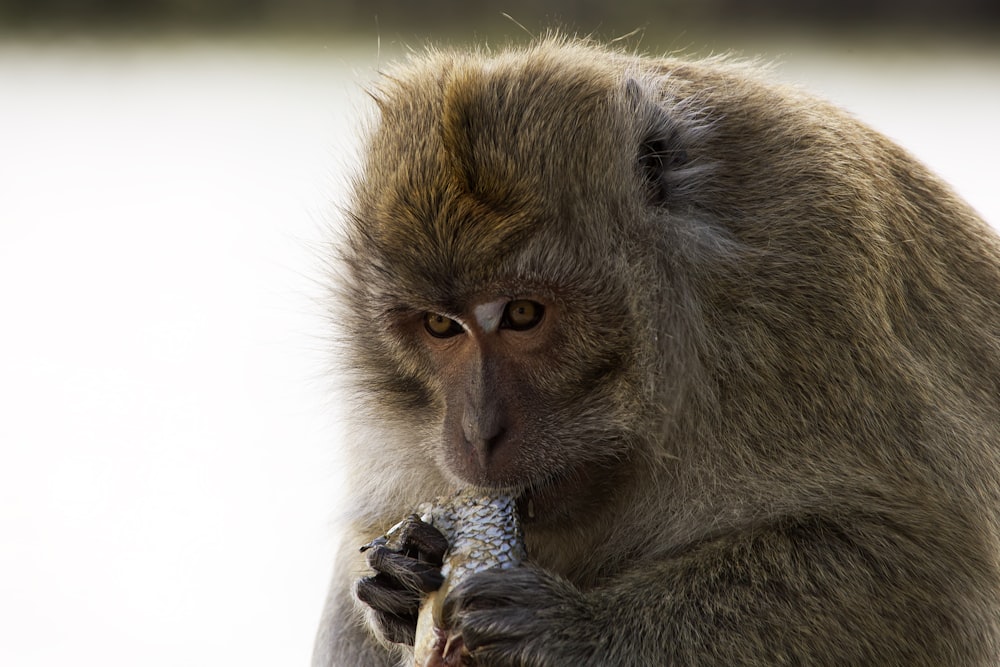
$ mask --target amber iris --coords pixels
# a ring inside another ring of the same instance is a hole
[[[541,321],[544,311],[542,304],[530,300],[522,299],[509,302],[505,309],[501,326],[507,328],[517,331],[522,331],[530,329],[534,327]]]
[[[424,326],[427,332],[432,336],[439,338],[447,338],[462,333],[463,329],[460,323],[454,320],[439,314],[427,312],[424,316]]]

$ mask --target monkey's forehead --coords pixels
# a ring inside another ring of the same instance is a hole
[[[511,199],[548,199],[551,207],[570,194],[578,199],[596,187],[606,193],[609,174],[628,165],[622,143],[634,143],[632,125],[619,108],[622,70],[584,57],[576,50],[566,47],[507,53],[488,59],[459,54],[428,58],[393,76],[377,97],[381,112],[379,127],[373,138],[367,172],[374,182],[391,186],[386,189],[397,193],[402,185],[429,195],[446,191],[467,194],[488,205],[510,209]]]
[[[604,225],[642,198],[635,165],[641,130],[635,119],[622,111],[624,68],[585,57],[580,49],[551,47],[484,58],[459,54],[429,57],[393,74],[377,97],[381,113],[379,125],[371,139],[365,167],[355,195],[355,219],[366,227],[365,236],[385,254],[396,255],[402,263],[415,259],[445,276],[496,265],[516,254],[523,240],[549,236],[553,244],[591,236],[582,228],[598,217]],[[610,214],[597,216],[603,206]]]

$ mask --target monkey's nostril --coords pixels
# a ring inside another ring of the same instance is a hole
[[[471,410],[466,412],[462,420],[463,435],[468,443],[483,442],[485,446],[493,446],[502,436],[505,430],[504,419],[501,412],[496,410]]]
[[[499,448],[506,432],[505,428],[499,426],[491,431],[493,433],[472,433],[466,430],[465,437],[467,446],[473,451],[477,462],[481,470],[487,470],[491,464],[497,449]]]
[[[484,439],[485,447],[491,452],[495,450],[499,445],[505,434],[506,429],[501,426],[497,428],[494,434]]]

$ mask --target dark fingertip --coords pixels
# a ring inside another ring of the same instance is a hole
[[[391,553],[385,546],[372,543],[367,550],[366,559],[367,564],[373,569],[380,572],[383,568],[383,564],[388,554]]]
[[[377,538],[366,544],[361,546],[358,550],[362,553],[370,549],[380,546],[386,545],[388,541],[386,537],[382,536]]]

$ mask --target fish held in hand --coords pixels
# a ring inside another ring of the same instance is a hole
[[[489,496],[468,492],[459,492],[453,496],[423,504],[416,510],[421,519],[441,532],[449,543],[441,570],[444,581],[438,590],[428,595],[419,612],[414,648],[414,667],[441,667],[459,664],[462,648],[461,638],[444,627],[441,616],[442,603],[448,592],[473,573],[493,568],[508,569],[518,566],[527,557],[515,499],[509,496]]]

